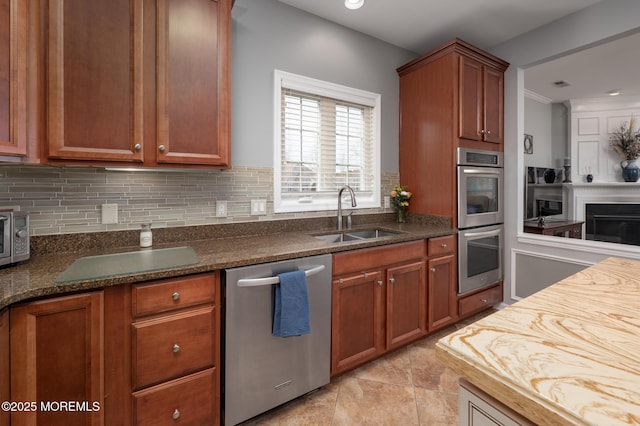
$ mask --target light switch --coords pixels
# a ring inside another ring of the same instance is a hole
[[[251,200],[251,215],[265,215],[266,213],[266,200]]]
[[[118,204],[102,204],[102,219],[101,224],[118,224]]]

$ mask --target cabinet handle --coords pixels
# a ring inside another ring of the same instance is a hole
[[[392,285],[395,281],[395,280],[393,277],[389,279],[390,283],[392,283]]]
[[[436,272],[436,268],[435,267],[431,267],[433,268],[430,268],[431,272]]]
[[[174,353],[178,353],[179,352],[181,348],[178,344],[174,344],[172,349]]]
[[[140,151],[142,147],[141,148],[141,144],[135,144],[134,146],[134,150],[138,152]]]
[[[181,414],[179,410],[177,409],[175,409],[172,415],[173,420],[178,420],[180,418],[180,414]]]
[[[180,294],[179,292],[175,292],[172,294],[172,298],[174,301],[178,301],[180,298]]]
[[[382,280],[378,280],[378,285],[381,286],[383,285],[383,281]]]
[[[160,152],[164,152],[166,149],[164,145],[160,145],[158,148]]]

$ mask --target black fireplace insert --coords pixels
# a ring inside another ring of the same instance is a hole
[[[585,211],[585,239],[590,240],[601,241],[632,245],[640,245],[640,204],[632,204],[628,203],[618,204],[599,204],[586,204]]]

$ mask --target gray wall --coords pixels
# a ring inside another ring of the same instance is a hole
[[[233,165],[273,167],[273,70],[276,69],[382,94],[381,153],[381,168],[383,172],[398,172],[399,98],[398,77],[395,69],[416,57],[416,54],[322,19],[274,0],[237,0],[233,9],[232,60],[232,161]]]
[[[526,262],[526,256],[530,256],[541,267],[555,268],[559,275],[575,273],[576,265],[592,264],[610,256],[616,256],[640,258],[640,252],[620,249],[612,244],[588,242],[551,237],[537,236],[522,233],[523,188],[524,163],[521,139],[524,132],[524,69],[531,66],[639,31],[640,0],[604,0],[583,10],[517,37],[491,49],[492,53],[512,63],[505,75],[505,158],[505,199],[509,201],[505,207],[505,301],[510,302],[512,294],[530,294],[529,288],[538,288],[538,276],[517,273],[518,262]],[[525,256],[515,262],[516,256]]]
[[[525,112],[524,132],[533,136],[533,153],[524,155],[525,166],[548,167],[552,167],[552,144],[551,135],[552,109],[550,103],[545,103],[526,97],[524,102]]]

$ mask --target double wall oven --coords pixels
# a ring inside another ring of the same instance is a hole
[[[458,228],[458,294],[464,294],[490,286],[502,280],[503,274],[503,229],[504,211],[503,188],[503,156],[501,152],[475,150],[458,148],[457,154]]]

